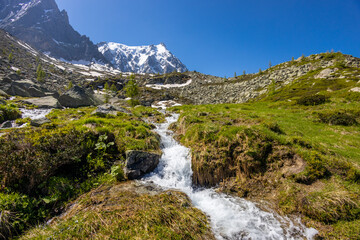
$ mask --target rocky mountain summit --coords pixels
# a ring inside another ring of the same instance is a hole
[[[40,51],[58,59],[62,59],[71,62],[75,61],[90,62],[94,61],[103,63],[107,63],[107,61],[88,37],[81,35],[73,29],[69,22],[69,19],[66,10],[60,11],[55,0],[0,0],[0,27]]]
[[[179,72],[183,72],[187,71],[186,66],[168,50],[164,44],[144,46],[127,46],[123,44],[110,42],[111,43],[104,43],[106,42],[98,44],[99,51],[103,54],[108,61],[112,63],[114,67],[115,67],[123,72],[144,73],[168,73],[176,71]]]

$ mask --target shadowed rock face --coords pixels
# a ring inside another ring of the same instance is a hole
[[[139,178],[155,169],[159,162],[159,160],[161,156],[157,154],[141,151],[130,150],[126,152],[126,164],[124,170],[126,177],[130,180]]]
[[[95,105],[98,105],[102,102],[96,98],[91,91],[77,86],[75,86],[63,94],[59,97],[59,102],[62,106],[66,107],[75,108],[79,107]]]
[[[43,52],[48,53],[53,57],[70,61],[97,61],[107,63],[107,61],[94,44],[90,41],[88,37],[81,35],[73,29],[69,22],[68,16],[65,10],[61,11],[59,10],[55,0],[0,0],[0,28],[4,29],[18,38],[28,43],[37,49]]]

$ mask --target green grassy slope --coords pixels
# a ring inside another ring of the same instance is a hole
[[[193,179],[198,185],[218,186],[222,191],[255,200],[266,199],[280,212],[287,214],[300,214],[308,225],[319,229],[320,235],[326,239],[356,239],[360,234],[360,155],[360,93],[350,91],[356,87],[360,87],[357,68],[339,67],[335,60],[336,72],[327,79],[314,78],[322,69],[312,72],[288,85],[269,92],[260,99],[244,104],[229,104],[175,107],[174,110],[180,113],[180,119],[172,128],[178,135],[178,139],[184,144],[192,149]],[[342,55],[336,55],[340,60]]]

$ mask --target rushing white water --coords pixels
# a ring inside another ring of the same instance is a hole
[[[29,109],[22,108],[18,109],[20,110],[22,114],[22,118],[29,118],[32,120],[41,119],[46,117],[46,115],[50,113],[52,109]],[[6,128],[21,128],[27,126],[27,123],[20,125],[16,124],[16,121],[9,121],[10,124],[9,125],[11,124],[11,126],[4,127]],[[0,126],[0,129],[5,129],[3,128],[1,128]]]
[[[174,114],[167,118],[167,122],[162,124],[157,125],[156,131],[161,137],[163,150],[163,154],[157,169],[142,180],[148,182],[152,182],[161,186],[167,189],[176,189],[186,193],[190,198],[195,206],[209,216],[212,229],[216,238],[229,240],[236,239],[272,239],[276,240],[285,239],[312,239],[317,232],[315,229],[306,229],[299,221],[296,225],[289,219],[281,217],[274,213],[271,213],[260,210],[256,205],[246,200],[215,192],[215,189],[193,189],[192,182],[191,158],[189,149],[179,144],[173,139],[171,131],[167,130],[170,124],[177,121],[178,115]]]
[[[30,118],[31,120],[42,119],[40,118],[45,118],[46,115],[50,113],[52,109],[29,109],[21,108],[20,110],[22,113],[22,118]]]

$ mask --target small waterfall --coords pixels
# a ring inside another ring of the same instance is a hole
[[[187,194],[193,202],[194,206],[201,210],[209,217],[212,229],[216,238],[225,240],[240,239],[272,239],[276,240],[285,239],[312,239],[318,232],[314,229],[309,229],[302,225],[299,219],[296,225],[289,219],[280,216],[275,213],[266,212],[259,209],[254,203],[238,198],[215,192],[215,189],[194,189],[192,185],[192,174],[190,150],[174,140],[171,131],[167,130],[170,124],[177,121],[179,115],[175,114],[168,117],[166,123],[158,124],[156,131],[161,137],[163,154],[157,169],[152,173],[142,179],[146,182],[152,182],[166,189],[174,189],[179,190]]]

